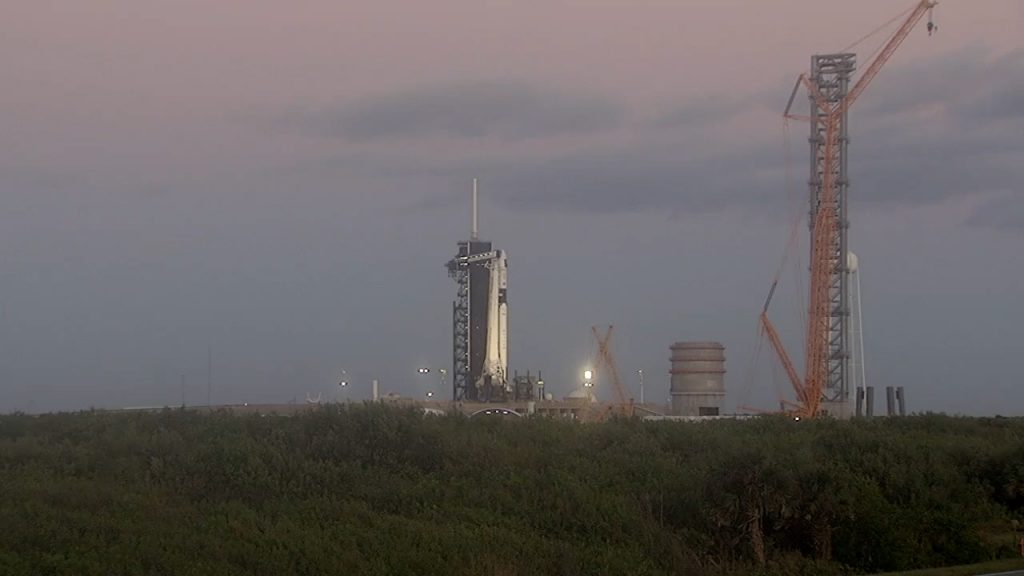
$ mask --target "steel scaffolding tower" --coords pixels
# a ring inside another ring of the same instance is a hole
[[[457,258],[448,263],[449,274],[455,281],[457,285],[456,297],[453,303],[453,401],[466,400],[469,392],[471,379],[470,374],[470,272],[468,266],[460,265]]]
[[[849,288],[847,195],[849,186],[847,171],[848,145],[848,111],[925,14],[930,14],[936,4],[935,0],[919,0],[898,29],[883,46],[854,85],[850,87],[850,79],[855,67],[855,54],[845,53],[812,56],[811,73],[799,75],[783,115],[787,119],[807,121],[811,124],[809,190],[811,239],[810,284],[805,352],[806,368],[803,378],[797,371],[767,313],[769,305],[778,283],[778,274],[773,282],[761,314],[761,323],[765,333],[787,373],[797,397],[792,413],[798,417],[815,417],[819,415],[850,416]],[[801,86],[806,89],[810,97],[810,113],[806,116],[792,113],[792,104]],[[930,16],[927,28],[930,34],[936,30]]]
[[[848,134],[847,110],[844,105],[838,120],[837,150],[833,152],[835,161],[826,163],[826,134],[830,110],[822,110],[815,97],[810,95],[810,134],[809,225],[813,242],[816,217],[821,205],[822,185],[825,179],[824,168],[831,165],[833,188],[833,206],[825,208],[834,210],[836,216],[835,239],[831,245],[837,248],[830,256],[828,290],[829,300],[827,330],[828,370],[822,398],[823,408],[836,416],[847,416],[850,397],[849,291],[847,194],[849,183],[847,170]],[[812,55],[810,81],[833,110],[846,98],[851,78],[855,70],[855,53]]]

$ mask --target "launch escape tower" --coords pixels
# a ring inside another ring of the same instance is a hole
[[[848,112],[844,107],[839,120],[838,149],[833,156],[837,161],[831,162],[835,209],[838,220],[835,229],[835,252],[829,255],[829,268],[831,272],[828,287],[829,300],[827,326],[828,360],[827,378],[823,391],[822,408],[839,417],[848,409],[850,396],[849,382],[850,356],[849,329],[850,311],[847,231],[849,227],[847,215],[847,194],[849,183],[847,172],[848,125],[847,118]],[[846,98],[855,66],[855,53],[812,55],[810,80],[829,105],[836,106]],[[820,108],[812,94],[810,99],[810,134],[809,225],[813,242],[816,216],[820,205],[825,165],[827,119],[828,111]]]
[[[469,240],[458,242],[457,253],[446,265],[450,277],[455,280],[457,287],[456,297],[453,303],[453,364],[452,377],[454,401],[486,402],[506,400],[511,392],[508,381],[507,344],[507,259],[504,251],[494,250],[491,242],[479,240],[477,209],[477,180],[474,178],[472,200],[472,232]]]

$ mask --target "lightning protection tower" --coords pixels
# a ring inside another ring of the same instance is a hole
[[[493,249],[491,242],[479,240],[477,209],[477,180],[474,178],[472,201],[472,232],[469,240],[458,242],[457,254],[446,265],[449,275],[457,284],[456,298],[453,302],[453,359],[452,380],[454,401],[502,401],[507,399],[511,391],[507,375],[507,259],[504,251]]]
[[[834,231],[836,252],[829,255],[829,262],[827,339],[828,359],[827,379],[823,391],[822,408],[837,416],[845,416],[849,408],[850,392],[849,291],[847,194],[849,183],[847,172],[848,128],[848,112],[844,107],[839,120],[838,149],[832,153],[836,161],[826,163],[826,134],[829,111],[821,109],[812,94],[810,101],[810,132],[809,225],[813,244],[816,217],[821,204],[822,185],[825,179],[824,168],[830,164],[832,172],[834,210],[838,220]],[[830,105],[836,106],[846,98],[855,67],[856,54],[850,53],[812,55],[810,81]]]

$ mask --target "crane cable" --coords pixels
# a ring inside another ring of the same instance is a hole
[[[785,150],[785,170],[786,186],[789,196],[789,201],[793,210],[789,242],[787,251],[796,251],[796,266],[793,267],[794,281],[796,288],[798,305],[797,310],[798,322],[802,332],[806,332],[807,320],[807,311],[804,287],[804,278],[801,273],[803,269],[802,262],[802,253],[800,241],[799,227],[803,219],[802,201],[797,193],[795,185],[794,164],[792,149],[790,127],[789,120],[784,118],[783,127],[783,135]]]
[[[771,291],[765,303],[766,310],[787,263],[789,256],[798,240],[799,225],[802,219],[799,209],[795,209],[791,219],[787,243],[778,267],[773,278]],[[786,188],[790,198],[790,203],[799,206],[794,200],[791,150],[789,140],[789,119],[783,119],[783,136],[785,149],[786,181]]]
[[[774,276],[764,307],[765,312],[774,294],[777,286],[786,267],[790,253],[797,248],[799,241],[799,227],[802,220],[801,206],[795,188],[789,119],[783,118],[783,128],[782,135],[784,147],[785,185],[789,203],[793,208],[786,247]],[[758,319],[756,345],[747,368],[746,383],[738,399],[738,408],[744,406],[753,387],[754,375],[757,371],[766,334],[762,325]],[[795,275],[799,278],[796,283],[800,304],[798,313],[806,331],[806,310],[804,305],[803,286],[799,266],[800,259],[798,254],[798,264]],[[772,376],[780,402],[785,394],[776,373],[773,369]]]
[[[848,52],[871,37],[877,34],[897,21],[906,16],[918,6],[915,5],[887,21],[841,50],[840,52]]]
[[[764,341],[764,335],[763,328],[758,320],[758,325],[756,329],[756,336],[754,340],[756,344],[755,348],[746,367],[745,376],[743,379],[744,384],[737,397],[736,412],[742,412],[747,407],[754,384],[754,378],[757,370]]]

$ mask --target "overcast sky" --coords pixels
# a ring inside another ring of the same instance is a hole
[[[442,266],[469,231],[468,193],[472,176],[481,178],[481,234],[509,252],[510,352],[512,369],[542,370],[550,390],[560,395],[571,390],[591,351],[590,325],[615,324],[617,362],[637,394],[636,370],[645,370],[647,399],[667,399],[669,345],[676,340],[719,340],[727,347],[729,402],[772,406],[783,382],[769,349],[755,362],[757,314],[785,250],[794,214],[806,212],[807,126],[783,127],[780,115],[794,80],[813,54],[840,51],[911,5],[910,0],[624,0],[264,1],[15,0],[5,3],[0,68],[0,412],[178,404],[184,377],[186,403],[206,402],[207,350],[213,350],[213,402],[284,402],[318,393],[333,399],[342,370],[352,382],[351,398],[367,397],[371,378],[380,378],[382,391],[421,396],[438,382],[415,374],[417,366],[451,367],[450,317],[454,286]],[[936,11],[937,35],[916,29],[851,112],[851,246],[861,259],[868,384],[905,386],[910,410],[1024,415],[1024,384],[1019,361],[1024,345],[1024,76],[1024,2],[1017,0],[947,0]],[[802,357],[800,290],[806,291],[806,222],[771,310],[794,357]],[[876,35],[856,47],[862,65],[883,39]]]

